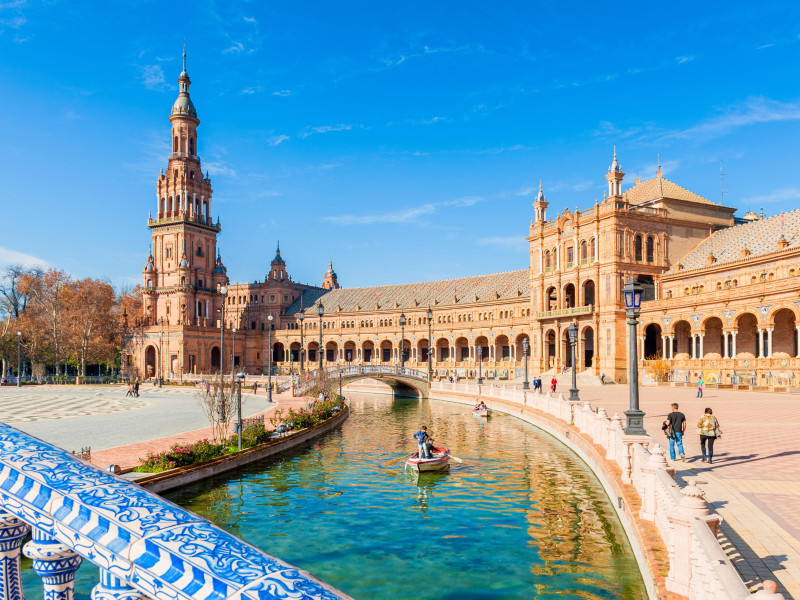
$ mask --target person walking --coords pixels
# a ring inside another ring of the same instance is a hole
[[[721,436],[722,432],[718,421],[711,408],[705,408],[704,414],[698,422],[698,432],[700,440],[702,455],[702,461],[711,464],[713,463],[714,444],[717,438]]]
[[[703,396],[703,391],[704,383],[702,375],[701,375],[698,380],[697,389],[697,393],[696,398],[702,398]]]
[[[679,411],[679,406],[677,403],[671,404],[671,411],[664,422],[662,428],[666,433],[669,439],[670,460],[676,461],[676,447],[681,460],[685,461],[685,454],[682,441],[686,426],[686,419],[684,413]]]
[[[601,381],[601,385],[604,385],[605,373],[601,371],[600,376]]]
[[[552,393],[555,393],[556,392],[557,384],[557,380],[555,376],[554,375],[551,381],[551,389]]]
[[[133,392],[134,392],[134,397],[138,398],[139,396],[139,387],[140,383],[138,379],[135,380]]]

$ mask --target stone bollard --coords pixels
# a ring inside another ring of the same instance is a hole
[[[616,461],[616,450],[619,439],[617,433],[620,428],[621,430],[621,420],[618,414],[615,413],[607,425],[607,437],[606,460]]]
[[[641,467],[642,473],[642,489],[639,491],[642,498],[642,505],[639,514],[640,518],[651,521],[655,520],[655,514],[657,506],[657,480],[656,473],[658,469],[667,467],[664,449],[659,446],[656,446],[651,452],[648,461]]]
[[[694,479],[690,479],[685,487],[680,491],[681,497],[677,504],[676,510],[667,518],[672,526],[671,544],[669,544],[668,549],[670,568],[666,583],[667,590],[685,596],[689,595],[691,576],[692,541],[691,522],[693,518],[705,518],[710,514],[704,498],[705,492],[697,486]]]
[[[756,592],[750,595],[749,598],[760,600],[786,600],[783,594],[778,592],[778,586],[776,582],[771,580],[764,580],[763,585],[763,589]]]

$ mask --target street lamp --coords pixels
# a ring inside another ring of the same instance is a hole
[[[404,351],[404,327],[407,321],[403,312],[400,316],[399,321],[401,328],[400,353],[401,369],[404,369],[405,360]]]
[[[272,324],[274,318],[272,314],[268,314],[268,377],[267,400],[268,404],[272,402],[272,389],[271,385],[272,363],[272,356],[271,333],[273,326],[273,322]]]
[[[478,346],[477,350],[479,366],[479,374],[477,382],[478,386],[483,384],[482,375],[482,362],[483,348],[482,346]]]
[[[644,412],[639,409],[639,401],[636,327],[638,322],[643,288],[630,277],[623,289],[629,333],[629,374],[630,408],[625,412],[626,420],[625,435],[647,435],[643,425]]]
[[[21,338],[22,332],[18,330],[17,334],[18,342],[18,358],[17,381],[17,387],[21,387],[21,377],[22,379],[21,372]]]
[[[323,349],[322,326],[322,318],[324,314],[324,307],[321,301],[318,306],[319,324],[319,351],[318,362],[319,364],[318,371],[319,369],[318,378],[321,377],[321,374],[323,366],[323,358],[322,353]]]
[[[224,362],[224,336],[225,314],[225,310],[227,287],[223,285],[219,289],[219,293],[221,297],[221,305],[220,312],[221,316],[220,325],[220,364],[219,366],[221,379],[224,372],[223,368]]]
[[[576,350],[578,330],[577,324],[573,322],[569,325],[568,330],[571,346],[572,380],[572,385],[570,392],[569,401],[578,402],[580,401],[576,381],[577,370],[576,367]]]
[[[242,451],[242,433],[243,425],[241,409],[242,404],[241,401],[241,395],[242,381],[245,376],[245,372],[241,372],[235,375],[238,383],[237,390],[237,422],[236,427],[238,442],[238,450]],[[234,335],[235,333],[235,327],[234,329]]]
[[[234,376],[235,366],[235,335],[237,330],[236,327],[232,327],[232,345],[231,368],[232,380]]]
[[[433,351],[431,330],[433,318],[433,313],[431,308],[429,307],[427,311],[426,315],[428,322],[428,378],[429,384],[432,380],[433,373],[432,364],[432,351]]]
[[[162,326],[162,330],[160,331],[159,348],[159,354],[158,359],[159,363],[158,368],[158,387],[161,388],[162,386],[162,357],[163,335],[163,318],[161,322]]]
[[[522,344],[524,360],[524,377],[522,389],[525,390],[529,390],[530,388],[528,374],[528,357],[530,346],[527,338],[524,338]]]
[[[301,344],[300,353],[300,368],[299,372],[301,376],[304,371],[304,330],[304,310],[301,310],[297,318],[300,320],[300,328],[301,332],[300,334],[301,338],[300,342]]]

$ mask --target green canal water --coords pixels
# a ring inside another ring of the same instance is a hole
[[[310,572],[358,600],[377,599],[446,600],[526,598],[535,599],[644,599],[647,595],[631,549],[609,499],[595,476],[578,457],[547,434],[517,419],[497,414],[486,421],[473,417],[467,407],[451,403],[351,393],[351,416],[340,428],[307,447],[170,494],[167,498],[205,517],[257,547]],[[425,423],[437,444],[445,445],[464,462],[452,465],[448,473],[413,475],[403,471],[403,460],[387,467],[385,462],[415,449],[411,435]],[[78,573],[78,597],[86,597],[97,576],[97,570],[86,564]]]

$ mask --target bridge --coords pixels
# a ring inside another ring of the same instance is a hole
[[[334,367],[323,369],[328,384],[338,384],[340,380],[342,386],[361,379],[373,379],[383,382],[394,390],[395,395],[427,397],[430,388],[430,384],[427,371],[397,366],[371,365],[355,365],[344,367]],[[295,390],[295,395],[303,395],[317,387],[319,370],[310,373],[309,379],[300,383]]]

